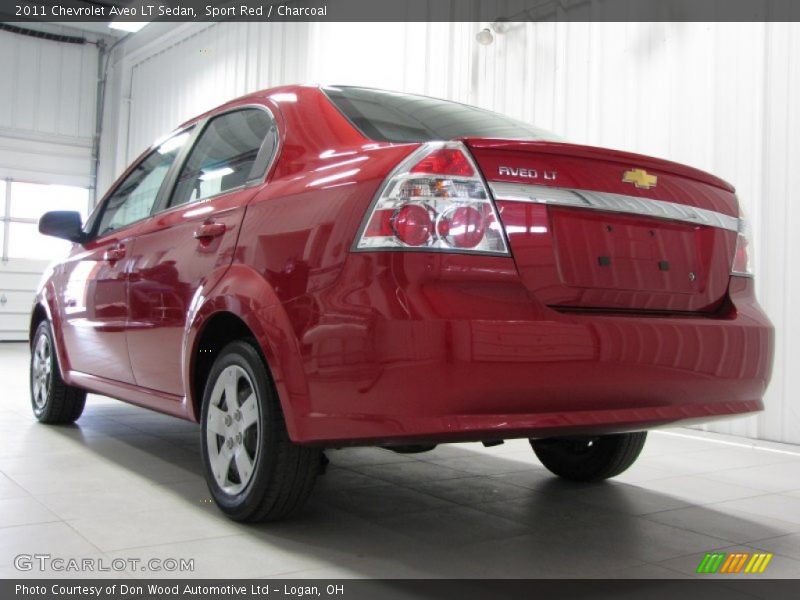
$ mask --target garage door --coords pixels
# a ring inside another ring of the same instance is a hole
[[[0,316],[0,341],[14,341],[27,339],[31,305],[35,290],[43,272],[47,265],[47,261],[22,260],[4,261],[0,264]]]
[[[57,185],[45,185],[7,179],[0,182],[0,217],[2,224],[0,231],[0,245],[2,249],[2,259],[0,263],[0,341],[27,340],[29,318],[32,300],[41,277],[48,264],[65,256],[70,248],[70,243],[38,234],[38,219],[45,212],[52,210],[75,210],[85,218],[89,207],[89,190],[81,187]]]

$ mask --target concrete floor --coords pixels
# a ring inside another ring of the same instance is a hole
[[[525,440],[487,449],[478,444],[443,445],[431,453],[408,456],[372,448],[329,451],[330,469],[319,481],[305,514],[290,522],[246,527],[226,520],[211,502],[202,475],[197,426],[93,395],[78,426],[50,427],[37,424],[30,411],[27,386],[27,348],[21,344],[0,344],[0,440],[0,577],[19,577],[12,560],[21,553],[50,553],[53,557],[114,559],[185,558],[195,560],[195,577],[521,577],[691,578],[706,551],[769,551],[776,554],[762,577],[800,577],[800,448],[769,443],[754,447],[750,441],[676,429],[651,434],[641,458],[633,468],[612,482],[578,486],[559,481],[539,465]],[[173,574],[135,571],[103,574],[122,577],[169,577]],[[58,571],[38,576],[70,576]]]

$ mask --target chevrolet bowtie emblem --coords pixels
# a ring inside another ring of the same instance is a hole
[[[634,184],[636,188],[648,189],[657,185],[658,178],[656,176],[648,174],[644,169],[632,169],[625,172],[623,176],[623,182]]]

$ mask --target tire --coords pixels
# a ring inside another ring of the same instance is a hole
[[[47,424],[69,424],[75,422],[81,415],[85,407],[86,391],[66,384],[63,379],[56,356],[52,330],[48,321],[44,320],[39,324],[34,335],[31,350],[30,377],[29,378],[32,408],[35,416],[40,422]]]
[[[231,519],[244,522],[255,522],[284,519],[297,513],[303,506],[311,493],[322,462],[322,450],[295,444],[289,439],[282,411],[265,362],[253,341],[236,341],[224,347],[211,368],[204,394],[201,418],[202,453],[209,490],[219,508]]]
[[[584,482],[603,480],[619,475],[631,466],[637,459],[645,443],[647,432],[630,433],[574,438],[531,439],[530,443],[537,457],[548,470],[561,477],[569,480]]]

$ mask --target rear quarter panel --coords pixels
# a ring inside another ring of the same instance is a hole
[[[374,143],[360,135],[316,88],[293,88],[291,94],[285,91],[272,94],[280,100],[264,99],[275,112],[281,134],[280,154],[266,183],[248,203],[232,265],[213,288],[198,293],[199,301],[190,317],[185,346],[188,356],[194,356],[198,334],[207,320],[217,312],[226,311],[238,315],[255,334],[265,354],[283,406],[290,435],[295,440],[303,438],[302,419],[313,410],[309,402],[301,337],[320,318],[320,295],[340,277],[354,239],[376,192],[390,171],[418,145],[414,144],[395,145]],[[184,382],[192,382],[192,360],[185,360]]]

